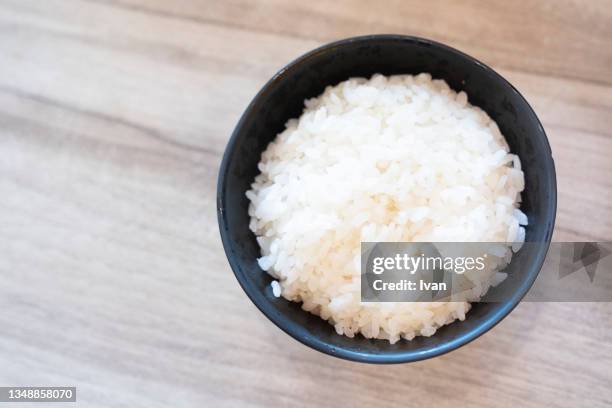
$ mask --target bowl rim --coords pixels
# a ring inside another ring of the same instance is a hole
[[[273,75],[257,93],[248,105],[234,129],[225,149],[219,170],[217,182],[217,211],[218,225],[225,254],[236,279],[253,304],[271,321],[279,328],[294,339],[307,346],[325,354],[351,361],[375,364],[393,364],[419,361],[448,353],[472,341],[486,333],[504,319],[521,301],[533,284],[540,272],[550,245],[556,219],[557,201],[557,186],[555,166],[548,138],[539,118],[529,103],[513,85],[493,69],[470,55],[444,44],[431,40],[415,36],[396,34],[370,34],[342,39],[322,45],[298,57],[283,67]],[[230,161],[230,155],[234,148],[244,122],[254,108],[269,91],[274,83],[290,73],[291,69],[322,52],[356,43],[364,43],[381,40],[388,41],[410,42],[439,48],[444,52],[453,53],[479,66],[498,81],[504,83],[525,105],[532,114],[543,137],[544,144],[547,149],[546,164],[551,174],[550,181],[551,193],[547,205],[547,210],[552,216],[546,232],[546,240],[533,264],[531,274],[502,306],[484,322],[453,339],[422,350],[407,350],[390,353],[359,352],[335,346],[307,333],[299,324],[292,324],[274,310],[270,305],[262,304],[245,284],[240,266],[233,254],[224,211],[225,193],[225,177]]]

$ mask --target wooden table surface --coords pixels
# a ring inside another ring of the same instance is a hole
[[[216,178],[221,155],[235,123],[252,97],[270,76],[290,60],[323,43],[358,34],[387,32],[419,35],[452,45],[495,67],[526,96],[545,125],[557,164],[559,197],[555,240],[612,240],[612,1],[393,1],[384,3],[311,0],[307,1],[89,0],[0,0],[0,385],[76,385],[80,407],[201,407],[270,406],[603,407],[612,405],[612,305],[608,303],[523,303],[494,330],[468,345],[434,360],[395,366],[362,365],[332,358],[302,346],[275,327],[247,299],[230,271],[219,240],[215,203]]]

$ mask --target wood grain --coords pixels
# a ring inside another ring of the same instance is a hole
[[[494,66],[526,96],[544,123],[552,145],[558,173],[559,203],[555,240],[612,240],[612,8],[608,1],[389,2],[385,9],[368,2],[210,1],[108,0],[1,0],[0,5],[0,267],[0,385],[77,385],[79,404],[87,407],[238,406],[413,406],[470,407],[608,406],[612,405],[612,305],[604,303],[523,303],[491,333],[448,355],[415,364],[387,367],[356,364],[329,358],[299,344],[278,330],[255,309],[236,283],[223,254],[216,225],[215,192],[218,164],[231,130],[252,96],[274,72],[293,58],[327,41],[363,33],[394,32],[421,35],[453,45]]]

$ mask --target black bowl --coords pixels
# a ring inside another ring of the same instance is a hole
[[[395,35],[372,35],[347,39],[323,46],[299,58],[278,72],[256,96],[245,111],[227,145],[219,173],[217,202],[219,227],[226,255],[239,283],[256,306],[277,326],[302,343],[327,354],[351,360],[372,363],[396,363],[420,360],[443,354],[469,342],[487,331],[506,316],[519,302],[529,289],[541,269],[553,231],[556,209],[556,178],[551,150],[543,128],[534,111],[514,87],[492,69],[471,57],[447,46],[420,38]],[[507,269],[510,277],[500,285],[509,295],[503,301],[475,303],[464,322],[458,321],[439,329],[433,337],[417,337],[411,341],[400,341],[393,345],[383,340],[373,340],[357,336],[353,339],[336,334],[332,325],[318,317],[301,310],[300,304],[273,297],[271,290],[271,277],[260,269],[256,261],[261,252],[253,234],[249,229],[248,202],[245,195],[258,171],[257,166],[262,152],[278,133],[282,131],[287,120],[299,117],[303,109],[305,99],[320,95],[326,86],[336,84],[351,77],[369,77],[374,74],[416,74],[430,72],[434,78],[443,79],[456,91],[465,90],[471,103],[483,109],[496,121],[509,144],[511,151],[520,156],[526,181],[521,208],[528,216],[531,224],[526,229],[526,241],[540,243],[516,254]]]

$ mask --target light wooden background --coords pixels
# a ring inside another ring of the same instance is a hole
[[[612,1],[402,1],[384,2],[307,1],[89,0],[0,0],[0,385],[76,385],[82,407],[201,407],[270,406],[603,407],[612,405],[612,304],[524,303],[489,334],[458,350],[430,361],[389,367],[364,365],[331,358],[302,346],[268,322],[246,298],[229,269],[218,236],[215,203],[216,175],[222,152],[235,123],[251,98],[270,76],[288,61],[323,43],[353,35],[382,32],[420,35],[452,45],[495,67],[526,95],[543,121],[552,145],[560,183],[556,240],[612,240]]]

